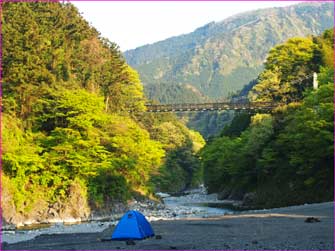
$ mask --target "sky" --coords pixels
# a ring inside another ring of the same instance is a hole
[[[286,6],[298,3],[298,1],[194,1],[165,1],[161,2],[157,1],[72,1],[84,18],[105,37],[119,45],[122,51],[133,49],[140,46],[160,41],[173,36],[189,33],[206,24],[213,21],[221,21],[228,17],[242,12],[264,8]]]

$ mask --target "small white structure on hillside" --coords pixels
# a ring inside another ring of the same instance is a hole
[[[318,89],[317,72],[316,74],[314,71],[313,76],[313,88],[314,90]]]

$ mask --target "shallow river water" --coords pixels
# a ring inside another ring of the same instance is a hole
[[[215,216],[222,215],[229,213],[233,213],[233,211],[225,208],[220,207],[221,201],[217,200],[217,195],[213,194],[207,195],[201,188],[196,190],[192,190],[189,194],[182,196],[178,197],[174,197],[170,196],[163,199],[165,204],[166,208],[170,209],[176,213],[176,218],[186,218],[191,217],[202,218]]]
[[[191,190],[186,194],[182,196],[176,197],[161,193],[160,196],[163,197],[164,202],[164,206],[158,208],[154,210],[144,203],[136,202],[130,206],[130,209],[137,210],[144,214],[149,221],[181,219],[186,218],[204,218],[234,213],[230,209],[215,207],[221,203],[217,199],[216,194],[207,195],[204,189],[200,187],[200,189]],[[6,231],[2,231],[1,236],[1,242],[13,243],[32,239],[39,235],[44,234],[76,233],[91,232],[100,232],[111,226],[116,225],[118,221],[92,221],[90,222],[85,222],[77,224],[69,224],[57,223],[50,225],[40,225],[36,227],[30,227],[30,229],[23,229]]]

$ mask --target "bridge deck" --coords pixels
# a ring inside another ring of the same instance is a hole
[[[245,102],[241,103],[229,102],[221,102],[219,103],[202,103],[194,104],[190,103],[180,104],[146,104],[147,112],[171,112],[194,111],[199,111],[230,110],[242,110],[270,112],[279,105],[271,102]]]

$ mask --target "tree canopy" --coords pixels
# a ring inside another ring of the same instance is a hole
[[[249,93],[249,98],[260,101],[284,101],[288,104],[276,108],[272,114],[255,114],[248,120],[248,114],[242,114],[234,118],[231,124],[224,129],[219,137],[215,138],[207,144],[201,152],[201,156],[205,183],[211,192],[225,191],[226,196],[231,196],[240,199],[248,192],[252,192],[257,195],[253,206],[267,207],[282,206],[300,203],[325,201],[333,199],[333,166],[334,158],[333,154],[334,104],[334,72],[333,65],[329,63],[333,55],[333,30],[328,30],[318,37],[298,38],[289,39],[286,43],[277,46],[270,51],[266,62],[264,71],[259,75],[258,82]],[[314,71],[318,72],[319,89],[313,91],[311,78],[297,83],[296,80]]]
[[[8,195],[9,204],[4,206],[4,218],[8,220],[17,216],[28,217],[37,211],[47,213],[50,207],[56,207],[61,212],[68,210],[72,215],[84,217],[90,209],[109,207],[116,201],[123,202],[138,193],[147,196],[151,195],[155,186],[152,182],[152,177],[158,174],[162,167],[168,165],[170,151],[174,154],[173,160],[181,162],[184,158],[190,158],[198,164],[194,154],[203,144],[202,136],[190,131],[171,114],[163,119],[156,116],[144,115],[146,101],[138,73],[126,63],[117,45],[104,38],[82,18],[77,9],[71,3],[5,2],[2,7],[3,39],[3,112],[2,116],[3,180],[6,184],[3,188],[4,194]],[[188,184],[196,170],[192,169],[181,182]],[[75,198],[81,201],[85,209],[77,209]],[[174,130],[175,142],[170,138],[171,134],[170,128]],[[186,150],[183,154],[176,153],[178,147]],[[174,170],[167,170],[168,174]]]

